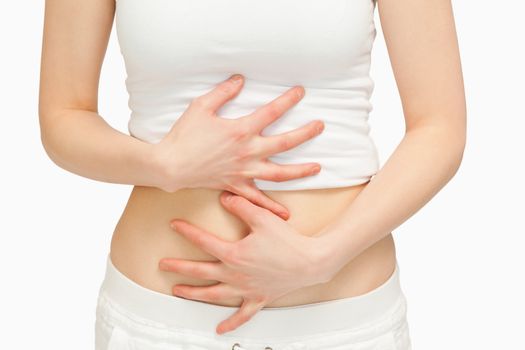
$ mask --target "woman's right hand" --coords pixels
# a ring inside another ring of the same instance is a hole
[[[168,192],[174,192],[180,189],[201,187],[226,190],[244,197],[252,202],[273,212],[286,220],[289,216],[288,210],[282,205],[269,198],[257,188],[253,180],[255,178],[272,181],[283,181],[317,174],[320,170],[320,163],[278,164],[265,159],[271,155],[288,150],[320,134],[325,126],[321,120],[313,121],[299,128],[277,135],[261,136],[262,130],[281,116],[290,108],[301,100],[304,95],[304,89],[299,86],[293,87],[269,103],[259,108],[254,112],[236,119],[220,118],[216,113],[221,106],[235,97],[240,92],[244,78],[237,73],[209,92],[194,99],[186,110],[160,142],[153,145],[153,155],[156,163],[161,170],[163,182],[157,187]]]

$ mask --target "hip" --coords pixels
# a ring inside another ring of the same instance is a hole
[[[302,350],[327,349],[370,350],[374,349],[391,350],[410,350],[411,346],[407,318],[407,304],[400,285],[400,271],[397,262],[393,272],[385,282],[375,289],[360,296],[290,307],[263,308],[247,323],[228,333],[219,335],[214,332],[216,324],[236,311],[235,307],[216,305],[170,296],[147,289],[130,280],[115,267],[108,255],[106,273],[100,288],[96,311],[95,350],[129,350],[133,349],[166,350],[175,348],[241,350]]]

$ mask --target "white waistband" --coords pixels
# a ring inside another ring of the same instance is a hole
[[[358,296],[295,306],[264,308],[254,315],[251,320],[236,329],[225,334],[243,337],[260,337],[301,336],[352,328],[359,327],[378,320],[383,317],[395,307],[403,295],[399,279],[399,267],[396,261],[395,270],[389,279],[376,289]],[[127,311],[140,317],[164,324],[168,327],[181,328],[214,334],[216,326],[236,311],[238,307],[216,305],[169,295],[148,289],[138,284],[121,273],[113,264],[108,253],[106,273],[100,289],[100,293]]]

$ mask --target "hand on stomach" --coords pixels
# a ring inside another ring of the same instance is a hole
[[[173,286],[177,284],[186,284],[198,286],[212,285],[219,281],[201,279],[159,269],[159,260],[170,257],[191,260],[208,261],[217,261],[218,259],[199,248],[169,226],[170,221],[176,218],[185,220],[225,240],[234,242],[243,238],[249,233],[248,225],[224,208],[219,199],[220,190],[206,189],[185,189],[170,193],[150,187],[135,186],[132,192],[123,214],[116,227],[111,242],[111,258],[116,267],[129,278],[148,289],[171,295]],[[362,294],[379,286],[389,277],[395,263],[395,250],[392,236],[388,235],[347,264],[331,281],[298,289],[270,302],[266,307],[290,306],[349,297]],[[288,208],[291,217],[286,221],[300,233],[306,235],[313,235],[327,225],[348,207],[366,184],[356,186],[326,189],[287,191],[263,191],[266,195]],[[242,297],[213,304],[239,306],[242,302]]]
[[[233,242],[244,238],[251,230],[247,224],[224,208],[219,199],[221,192],[227,190],[244,198],[286,221],[290,228],[301,234],[311,236],[315,234],[345,210],[367,183],[348,187],[285,191],[262,191],[255,186],[253,179],[257,178],[272,181],[280,181],[314,175],[319,171],[319,164],[313,163],[280,165],[267,160],[270,155],[298,146],[322,132],[322,122],[316,121],[280,135],[262,136],[260,131],[281,116],[303,97],[302,89],[293,88],[249,115],[237,119],[217,118],[216,111],[240,91],[242,84],[227,80],[208,93],[195,99],[161,142],[151,146],[154,169],[148,169],[155,179],[156,187],[135,186],[124,211],[115,229],[111,244],[111,258],[115,266],[130,279],[147,288],[170,295],[175,284],[186,284],[200,286],[215,284],[217,280],[201,279],[159,269],[159,261],[164,258],[213,261],[218,259],[201,249],[170,227],[171,219],[182,219],[225,240]],[[364,293],[378,286],[389,277],[395,263],[394,245],[390,234],[343,267],[332,280],[296,289],[268,303],[266,307],[289,306],[348,297]],[[243,300],[239,298],[214,302],[222,305],[239,306]]]

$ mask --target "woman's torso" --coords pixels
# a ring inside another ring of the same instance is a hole
[[[256,185],[268,195],[287,207],[292,215],[288,222],[305,235],[311,235],[330,223],[348,207],[379,167],[378,157],[373,140],[369,137],[368,113],[373,109],[369,100],[374,84],[369,74],[371,49],[376,33],[373,20],[374,6],[372,0],[291,0],[287,1],[195,0],[184,2],[165,1],[117,0],[116,25],[121,52],[125,60],[127,73],[126,86],[130,95],[129,104],[132,113],[128,126],[131,135],[146,142],[158,143],[188,106],[192,99],[208,92],[218,83],[234,73],[244,74],[245,83],[239,95],[220,109],[220,117],[235,118],[253,112],[297,84],[305,87],[305,97],[283,116],[264,129],[263,136],[278,134],[298,128],[315,119],[323,119],[325,126],[323,133],[291,150],[274,155],[268,159],[280,163],[320,162],[322,169],[318,175],[282,182],[255,180]],[[203,281],[159,270],[158,261],[165,257],[216,260],[181,237],[168,226],[172,218],[182,218],[228,240],[238,240],[248,233],[246,225],[223,208],[218,199],[220,191],[202,188],[190,189],[169,193],[153,188],[135,186],[114,234],[111,244],[111,257],[117,268],[134,281],[147,288],[170,295],[173,284],[212,284],[216,281]],[[297,290],[276,300],[268,306],[287,306],[359,295],[377,287],[389,277],[395,267],[395,251],[392,238],[390,234],[346,265],[331,282]]]
[[[170,295],[172,286],[176,284],[209,285],[218,281],[203,280],[158,269],[158,263],[161,258],[171,257],[195,260],[218,260],[204,252],[169,227],[169,220],[176,218],[182,218],[222,238],[232,241],[241,239],[248,233],[248,227],[237,217],[227,211],[220,203],[218,198],[220,191],[208,189],[186,189],[173,193],[168,193],[154,188],[135,186],[123,214],[116,227],[111,242],[111,258],[116,267],[128,277],[146,288]],[[395,265],[395,249],[392,236],[388,235],[348,263],[330,282],[299,289],[273,301],[268,307],[289,306],[348,297],[362,294],[379,286],[391,275]],[[366,184],[340,188],[310,190],[284,191],[264,191],[267,195],[286,206],[290,212],[291,216],[288,222],[302,234],[312,235],[336,218],[349,206]],[[241,305],[241,300],[235,303],[221,303],[225,305]]]

